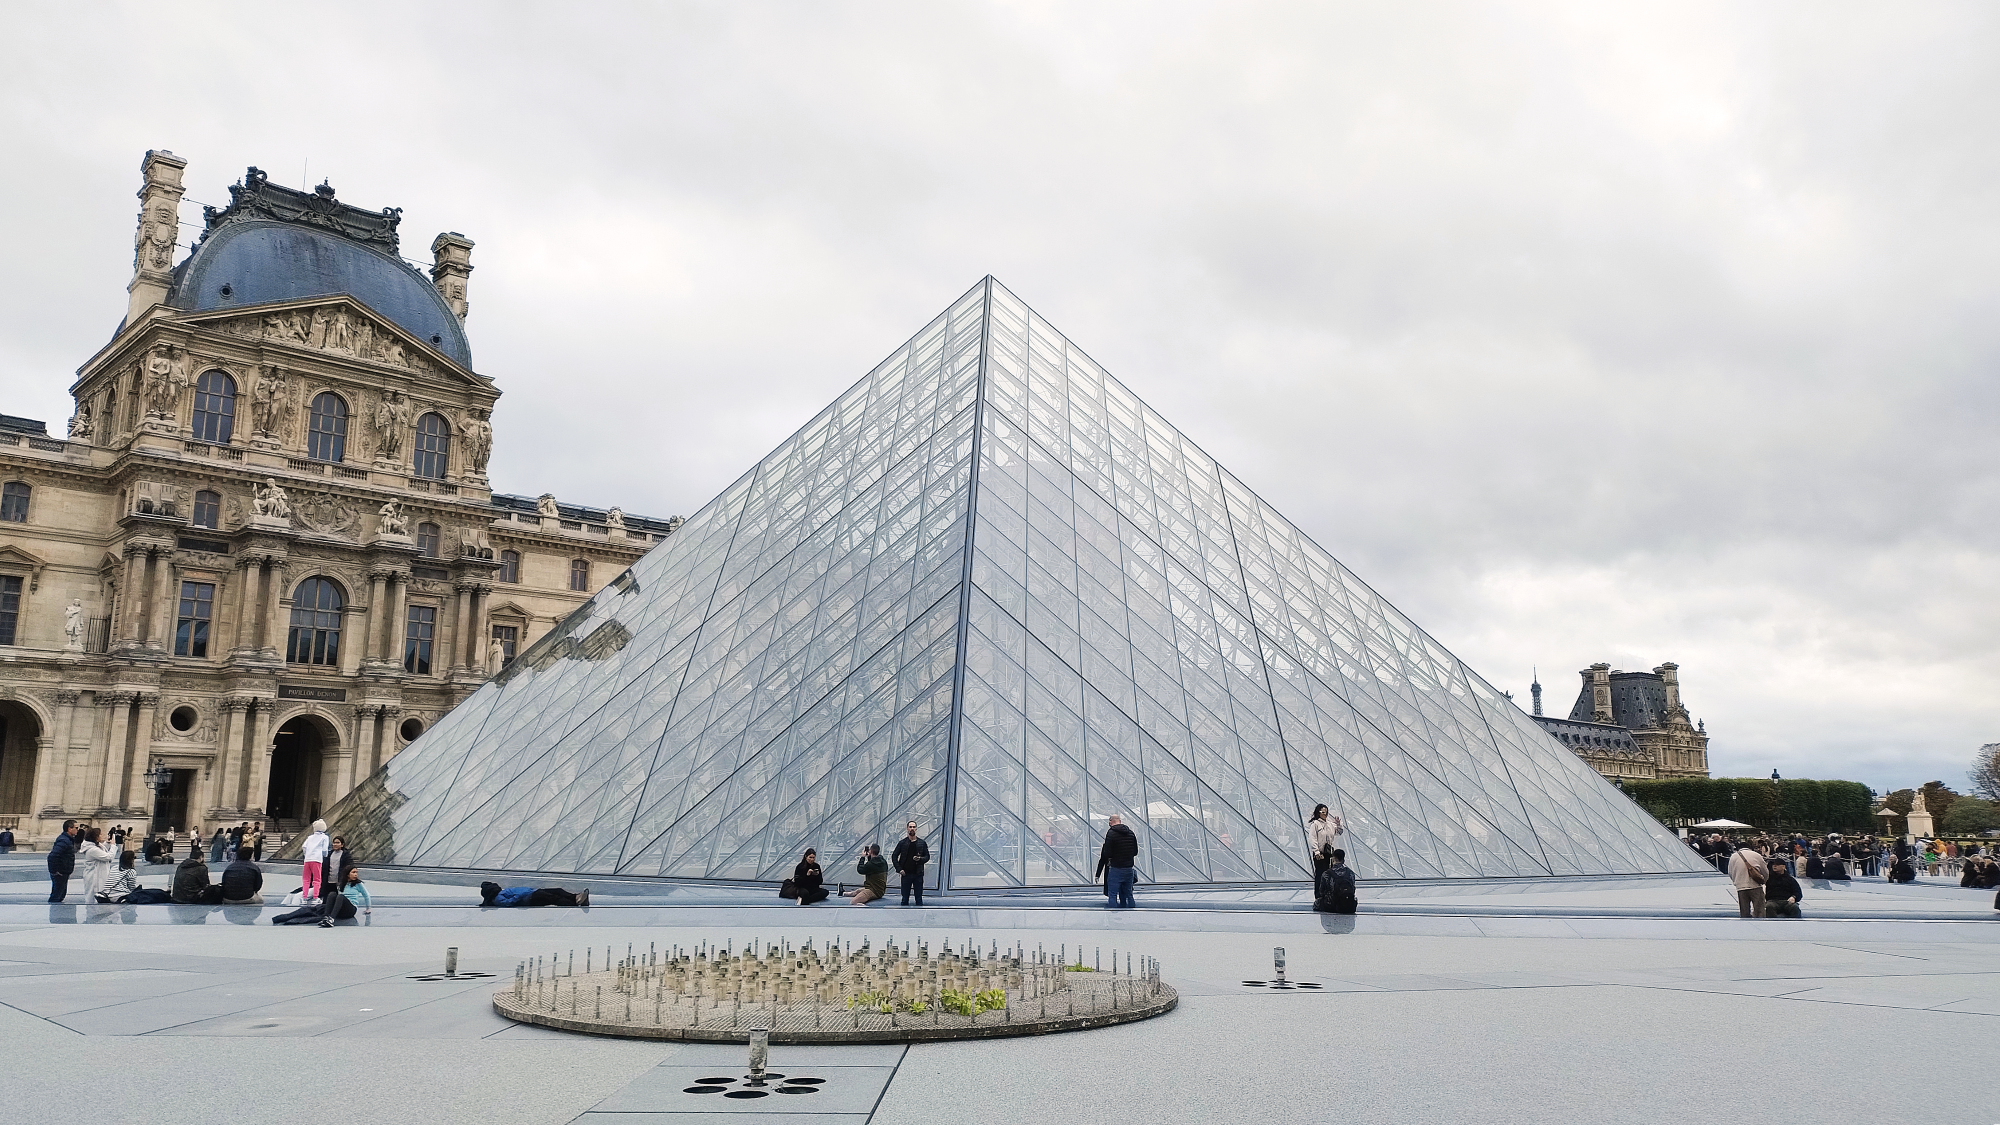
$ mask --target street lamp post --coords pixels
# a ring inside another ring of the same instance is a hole
[[[154,794],[150,830],[151,834],[157,834],[161,827],[160,801],[165,792],[171,788],[173,780],[173,771],[165,766],[160,759],[154,758],[150,767],[142,776],[148,786]]]

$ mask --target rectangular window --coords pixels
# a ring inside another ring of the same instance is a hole
[[[206,658],[208,652],[215,585],[184,580],[181,589],[174,652],[176,656]]]
[[[436,617],[437,610],[434,606],[408,606],[404,665],[406,672],[417,674],[429,674],[431,670]]]
[[[26,523],[32,488],[23,482],[15,481],[6,483],[0,490],[0,520]]]
[[[499,575],[499,581],[510,584],[519,582],[519,573],[520,555],[518,551],[506,550],[501,552],[501,563]]]
[[[585,591],[589,590],[590,572],[590,565],[588,560],[579,558],[572,560],[570,567],[570,589],[578,591]]]
[[[15,645],[23,579],[11,576],[0,576],[0,645]]]
[[[499,642],[501,647],[503,669],[514,661],[518,644],[519,626],[492,625],[492,638]]]

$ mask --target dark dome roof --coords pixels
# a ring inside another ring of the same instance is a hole
[[[317,296],[349,295],[469,369],[472,360],[463,326],[428,279],[409,264],[339,235],[278,221],[239,219],[214,228],[178,271],[170,306],[192,312],[245,307]]]

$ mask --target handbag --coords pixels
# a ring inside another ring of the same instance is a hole
[[[281,902],[280,906],[291,907],[297,907],[303,905],[303,890],[301,887],[286,895]]]

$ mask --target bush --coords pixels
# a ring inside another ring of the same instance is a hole
[[[1656,818],[1689,820],[1732,819],[1767,829],[1865,830],[1873,827],[1870,789],[1858,783],[1838,780],[1734,778],[1690,778],[1658,780],[1629,780],[1622,783],[1626,793]]]
[[[2000,828],[2000,803],[1977,798],[1960,796],[1951,805],[1945,816],[1940,820],[1939,827],[1945,833],[1955,835],[1973,835],[1986,831]]]

